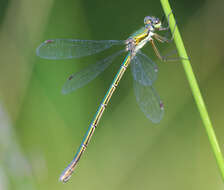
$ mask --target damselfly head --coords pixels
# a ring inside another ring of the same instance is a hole
[[[160,28],[161,27],[161,23],[160,19],[152,16],[146,16],[144,19],[144,24],[147,26],[151,26],[155,28]]]

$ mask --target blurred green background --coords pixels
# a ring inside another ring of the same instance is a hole
[[[135,100],[130,69],[126,72],[105,113],[87,150],[83,156],[69,183],[63,184],[57,180],[63,170],[72,159],[99,104],[110,84],[123,58],[117,59],[114,64],[95,80],[86,86],[68,95],[61,95],[61,89],[68,76],[100,58],[107,56],[110,52],[106,52],[92,57],[75,60],[51,61],[38,58],[35,54],[36,49],[40,43],[47,39],[58,38],[72,38],[98,40],[115,39],[124,40],[137,29],[143,25],[143,20],[146,15],[164,16],[159,0],[122,1],[118,0],[109,1],[97,0],[37,0],[0,0],[0,154],[0,190],[37,190],[82,189],[133,190],[137,189],[170,190],[220,190],[224,188],[215,160],[182,67],[181,63],[161,63],[155,56],[150,46],[145,47],[145,52],[159,65],[159,76],[155,84],[156,89],[165,105],[165,116],[159,124],[154,124],[148,120],[140,110]],[[224,14],[223,10],[224,2],[220,0],[209,1],[203,0],[193,1],[182,0],[170,2],[190,58],[218,138],[222,151],[224,151],[224,116],[224,91],[223,87],[224,77],[224,65],[223,40],[224,28],[223,22]],[[163,54],[175,48],[174,44],[157,44]]]

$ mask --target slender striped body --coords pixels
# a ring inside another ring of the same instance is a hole
[[[126,57],[122,64],[113,81],[98,109],[90,125],[76,154],[74,158],[71,163],[64,171],[60,177],[60,180],[64,182],[66,182],[68,181],[83,153],[86,149],[95,130],[101,118],[101,117],[107,106],[121,79],[126,70],[130,63],[132,56],[130,52]]]
[[[127,68],[131,62],[131,60],[136,54],[145,44],[151,40],[154,33],[150,30],[146,28],[141,28],[132,35],[125,41],[126,45],[126,49],[128,53],[123,62],[112,83],[105,96],[96,113],[91,123],[75,156],[71,163],[68,166],[63,172],[59,179],[61,181],[66,182],[68,181],[83,153],[86,149],[95,130],[103,113],[119,83],[121,79]]]

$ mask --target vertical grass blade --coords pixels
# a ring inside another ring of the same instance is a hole
[[[171,33],[175,29],[174,38],[175,43],[180,57],[185,58],[187,59],[182,59],[182,63],[193,95],[202,120],[206,131],[214,154],[223,180],[224,182],[224,161],[214,130],[211,122],[204,102],[199,88],[194,74],[188,57],[181,37],[178,28],[177,24],[175,28],[175,24],[176,22],[174,17],[172,13],[169,17],[169,22],[171,30]],[[169,4],[168,0],[160,0],[164,11],[166,16],[172,11]]]

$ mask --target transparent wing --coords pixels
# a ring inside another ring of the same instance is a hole
[[[136,80],[132,80],[134,81],[134,90],[138,104],[139,104],[140,108],[144,113],[148,119],[149,119],[154,123],[159,123],[162,118],[164,114],[164,109],[163,104],[158,95],[152,86],[146,86],[142,85],[138,82]]]
[[[158,68],[156,64],[147,56],[141,52],[139,51],[133,59],[132,58],[131,64],[131,68],[132,74],[134,78],[134,80],[138,81],[141,84],[145,86],[147,86],[152,85],[155,80],[156,80],[157,76]]]
[[[117,52],[110,56],[100,61],[95,64],[88,67],[76,73],[71,75],[67,80],[62,89],[62,93],[65,94],[69,93],[85,85],[94,79],[110,65],[116,57],[125,51],[126,50],[122,50],[118,52]]]
[[[124,41],[112,40],[103,40],[101,41],[87,40],[67,39],[54,39],[50,40],[47,40],[40,45],[36,50],[36,54],[42,58],[49,59],[57,60],[58,59],[66,59],[77,58],[94,54],[107,49],[113,46],[114,45],[122,45]]]

